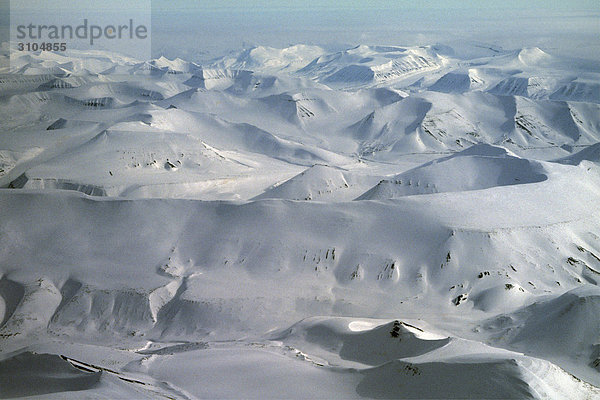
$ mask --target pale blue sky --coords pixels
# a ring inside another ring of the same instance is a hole
[[[591,10],[600,8],[597,0],[571,0],[567,1],[547,0],[507,0],[503,1],[481,0],[431,0],[425,1],[403,0],[390,1],[386,0],[372,0],[368,1],[354,0],[349,1],[315,0],[302,2],[295,0],[276,0],[242,1],[229,0],[211,1],[179,0],[154,0],[153,5],[156,10],[163,9],[196,9],[200,7],[207,9],[238,9],[242,8],[265,9],[321,9],[325,8],[336,9],[352,9],[356,10],[363,9],[385,8],[404,9],[408,8],[425,10],[438,9],[450,9],[454,8],[491,10],[492,9],[583,9]]]
[[[265,10],[288,12],[293,10],[300,11],[321,10],[325,9],[334,10],[351,10],[360,11],[380,9],[391,10],[419,10],[426,12],[433,10],[449,10],[456,9],[469,10],[479,13],[492,13],[501,12],[518,13],[524,10],[535,10],[539,12],[577,10],[600,11],[600,4],[599,0],[565,0],[561,1],[553,0],[506,0],[502,1],[494,0],[430,0],[426,1],[402,0],[391,1],[383,0],[372,0],[368,1],[352,0],[348,1],[320,0],[303,1],[291,0],[151,0],[153,9],[158,12],[179,10],[196,11],[226,10],[236,12]],[[148,0],[0,0],[0,4],[5,4],[10,2],[12,7],[23,9],[27,8],[41,10],[47,9],[78,10],[126,9],[139,7],[140,3],[145,4]]]
[[[600,58],[600,0],[545,0],[469,1],[465,0],[387,1],[276,0],[243,1],[225,0],[152,0],[152,42],[155,55],[162,54],[172,57],[179,55],[198,60],[219,56],[228,50],[259,44],[279,47],[298,43],[317,44],[332,48],[361,44],[388,44],[409,45],[470,40],[484,42],[510,48],[537,46],[571,55]],[[148,2],[137,0],[11,0],[12,8],[28,7],[47,12],[54,9],[99,11],[135,9]],[[8,0],[0,0],[0,6],[8,4]]]
[[[200,52],[208,52],[207,56],[218,55],[220,49],[262,44],[278,47],[299,43],[317,44],[331,47],[361,44],[390,44],[407,45],[470,40],[487,42],[509,48],[536,46],[578,56],[600,54],[600,0],[553,1],[549,0],[467,1],[463,0],[397,1],[294,1],[290,0],[234,1],[225,0],[208,2],[179,0],[165,1],[154,0],[153,5],[154,49],[172,56],[179,50],[186,51],[189,56],[201,56],[190,46],[182,46],[182,38],[188,38]]]

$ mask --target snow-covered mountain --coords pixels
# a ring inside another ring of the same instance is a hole
[[[520,158],[510,154],[503,148],[483,144],[476,145],[447,157],[440,158],[380,182],[366,193],[360,196],[357,200],[388,199],[410,195],[446,192],[458,192],[491,188],[497,186],[531,184],[547,180],[549,174],[541,163]]]
[[[329,53],[323,47],[298,45],[287,48],[252,47],[201,65],[178,59],[133,60],[104,52],[20,55],[0,78],[0,397],[99,398],[594,398],[600,396],[600,289],[600,70],[590,62],[560,58],[540,49],[361,46]]]

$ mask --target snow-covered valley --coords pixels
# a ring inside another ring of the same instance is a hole
[[[230,54],[205,65],[163,57],[142,63],[106,52],[22,55],[0,79],[0,397],[77,398],[545,398],[593,399],[600,395],[600,68],[592,62],[556,56],[537,48],[510,49],[476,46],[358,46],[334,53],[317,46],[298,45],[283,49],[255,47]]]

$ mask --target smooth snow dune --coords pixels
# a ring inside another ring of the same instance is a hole
[[[377,177],[362,176],[340,168],[317,164],[284,182],[269,188],[262,194],[254,198],[254,200],[273,198],[296,200],[339,201],[350,200],[356,197],[356,193],[362,193],[373,181],[377,182]]]
[[[302,359],[322,367],[330,367],[336,370],[359,374],[361,378],[356,387],[358,395],[375,398],[561,398],[567,395],[573,398],[583,399],[598,393],[596,389],[546,361],[532,358],[520,354],[433,332],[420,321],[412,322],[365,319],[314,317],[302,321],[283,331],[274,333],[270,339],[291,349]]]
[[[477,145],[452,156],[436,160],[382,181],[370,190],[357,198],[357,200],[389,199],[404,196],[421,194],[485,189],[497,186],[514,185],[540,182],[547,179],[547,174],[541,164],[511,155],[503,148],[486,145]]]
[[[76,190],[93,196],[109,196],[124,195],[148,186],[163,187],[155,192],[171,198],[168,185],[189,185],[193,190],[193,184],[230,176],[234,173],[249,172],[251,168],[224,154],[190,135],[177,133],[125,131],[110,130],[102,132],[92,139],[67,153],[35,166],[26,172],[28,180],[24,187],[34,189],[57,189]],[[88,171],[90,160],[94,161],[93,174]],[[180,190],[173,191],[182,194]]]
[[[188,133],[213,146],[226,149],[241,150],[265,155],[275,159],[298,165],[312,165],[320,162],[339,164],[349,161],[346,157],[314,146],[305,145],[289,139],[283,139],[269,132],[247,123],[232,123],[212,115],[175,109],[153,112],[153,126],[159,129]]]
[[[554,58],[551,55],[545,52],[541,49],[537,47],[530,48],[524,48],[519,51],[517,56],[519,61],[525,65],[532,66],[539,66],[549,62]]]
[[[358,399],[362,398],[356,391],[356,386],[362,377],[354,371],[342,371],[338,369],[322,368],[305,359],[301,352],[260,343],[253,343],[237,346],[225,346],[217,344],[203,350],[185,352],[177,356],[163,357],[153,356],[150,361],[128,366],[132,371],[139,371],[149,375],[159,382],[169,382],[178,387],[191,398],[230,399],[242,397],[246,399],[278,399],[282,398],[315,399]]]
[[[436,81],[433,85],[428,88],[428,90],[447,93],[464,93],[481,87],[485,83],[482,79],[476,76],[475,72],[471,70],[467,72],[449,72]]]
[[[292,346],[274,342],[241,344],[211,343],[203,350],[195,350],[165,357],[155,356],[145,361],[131,363],[126,367],[128,371],[147,374],[157,381],[170,382],[189,396],[217,398],[237,398],[241,392],[245,398],[325,398],[329,399],[380,398],[448,399],[483,398],[487,399],[558,398],[589,399],[597,395],[598,390],[576,379],[550,363],[534,359],[528,359],[515,353],[497,351],[469,359],[420,362],[415,362],[410,359],[394,360],[376,367],[347,367],[321,359]],[[397,342],[397,338],[388,337],[388,341]]]
[[[147,376],[125,374],[115,371],[113,364],[109,368],[74,359],[59,353],[54,353],[21,349],[21,351],[9,354],[0,363],[0,398],[34,398],[53,399],[78,398],[118,398],[139,399],[178,398],[189,399],[190,395],[182,392],[170,384],[163,382],[157,382]],[[81,349],[95,348],[100,352],[91,358],[106,362],[102,355],[107,356],[107,352],[115,354],[115,350],[106,347],[84,346],[75,351],[78,357],[82,355]],[[65,349],[68,353],[70,346],[63,343],[56,346],[50,345],[51,351],[61,352]],[[35,345],[31,347],[41,347]]]
[[[580,164],[583,161],[590,161],[596,163],[600,163],[600,142],[595,144],[588,146],[581,150],[571,155],[556,160],[556,162],[567,164],[576,165]]]
[[[13,398],[31,396],[42,396],[54,393],[61,393],[65,395],[71,391],[70,395],[77,396],[74,392],[82,391],[91,389],[98,385],[101,378],[102,372],[98,371],[83,371],[74,367],[68,362],[57,355],[49,354],[37,354],[29,352],[25,352],[0,361],[0,398]]]
[[[315,317],[299,322],[281,333],[272,336],[271,340],[277,340],[301,349],[311,355],[325,358],[332,357],[325,354],[333,351],[335,357],[345,360],[371,366],[377,366],[396,359],[421,355],[446,345],[450,339],[439,335],[433,335],[416,326],[400,321],[365,321],[375,325],[366,329],[352,330],[352,324],[358,322],[348,318],[333,318]]]
[[[500,315],[490,319],[483,324],[484,328],[490,335],[490,342],[496,345],[523,352],[557,363],[569,372],[596,386],[600,383],[598,378],[600,330],[600,292],[597,285],[586,285],[568,291],[560,296],[537,302],[514,312]],[[600,277],[600,271],[593,274]]]
[[[491,66],[500,67],[513,72],[517,71],[521,72],[525,70],[531,70],[564,69],[568,69],[564,61],[557,57],[548,53],[537,47],[526,47],[524,48],[507,50],[499,52],[493,56],[486,59],[484,63]]]
[[[357,387],[357,391],[361,396],[378,398],[427,399],[463,399],[468,398],[491,399],[514,399],[535,398],[535,393],[521,375],[521,371],[517,363],[513,360],[467,363],[451,363],[435,362],[419,364],[414,364],[400,360],[396,360],[363,372],[364,378]]]
[[[487,289],[485,289],[470,297],[470,299],[473,303],[475,308],[488,312],[501,312],[505,310],[507,305],[513,306],[517,304],[524,304],[532,297],[530,292],[517,284],[508,283],[503,286],[497,286]]]
[[[364,378],[357,387],[357,392],[364,396],[379,398],[421,399],[425,398],[440,399],[463,399],[467,398],[490,399],[560,398],[583,399],[595,398],[600,392],[597,388],[579,380],[558,367],[546,361],[523,357],[516,353],[506,355],[500,357],[488,353],[489,359],[480,356],[470,359],[466,357],[459,360],[417,362],[415,358],[407,360],[397,360],[362,372]]]
[[[542,355],[553,358],[569,358],[580,361],[584,366],[597,367],[597,350],[600,328],[600,291],[596,285],[588,285],[573,289],[560,296],[544,302],[538,302],[509,315],[513,322],[509,325],[510,329],[506,329],[507,341],[511,348],[526,350],[534,354]],[[492,326],[496,322],[491,319],[488,326]]]

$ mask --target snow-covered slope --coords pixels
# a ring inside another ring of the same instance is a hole
[[[600,143],[596,143],[596,144],[586,147],[582,150],[558,160],[557,161],[561,163],[569,164],[573,164],[575,165],[579,164],[583,161],[590,161],[596,163],[600,163]]]
[[[389,199],[409,195],[446,192],[454,192],[483,189],[497,186],[525,184],[539,182],[548,179],[548,174],[543,165],[538,162],[523,159],[512,155],[503,148],[483,144],[474,146],[448,157],[438,159],[395,176],[391,179],[382,180],[374,187],[359,197],[358,200]]]
[[[262,194],[256,197],[255,199],[277,198],[295,200],[310,200],[325,201],[334,199],[337,201],[348,201],[355,197],[357,193],[361,193],[364,189],[373,183],[377,178],[363,175],[359,173],[351,173],[346,170],[317,164],[307,169],[298,175],[293,177],[286,181],[275,185],[267,190]]]
[[[178,59],[132,60],[108,53],[22,54],[0,78],[0,397],[62,398],[552,398],[590,399],[600,396],[599,361],[600,199],[598,67],[584,61],[562,59],[538,48],[506,50],[493,46],[454,48],[442,45],[414,47],[359,46],[331,53],[320,47],[299,45],[283,49],[256,46],[201,65]]]
[[[326,54],[325,50],[318,46],[300,45],[295,45],[283,49],[279,49],[265,46],[257,46],[226,56],[214,63],[214,65],[223,68],[237,70],[243,69],[264,72],[293,72],[304,67],[316,58]]]
[[[373,85],[377,85],[400,80],[419,74],[439,69],[446,61],[444,57],[439,55],[430,47],[403,48],[391,46],[367,46],[363,45],[337,53],[320,56],[297,72],[314,78],[322,82],[336,87]]]

